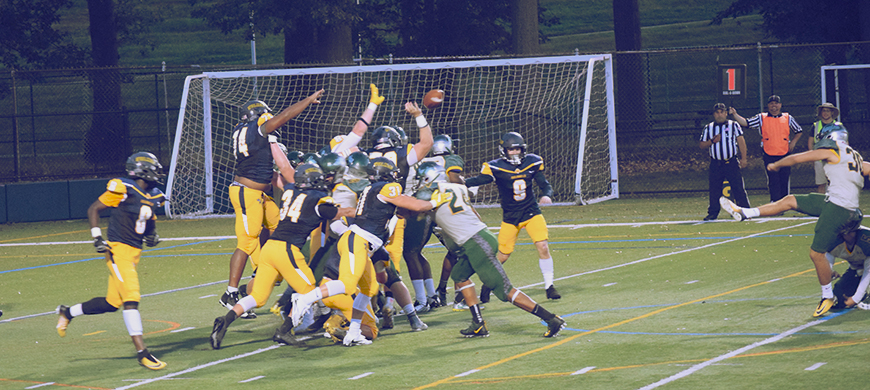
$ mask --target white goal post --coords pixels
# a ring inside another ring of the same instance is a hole
[[[554,188],[554,202],[588,204],[618,197],[617,168],[612,59],[609,54],[547,57],[317,68],[210,72],[187,77],[182,96],[167,186],[166,214],[173,218],[190,218],[233,214],[226,188],[233,182],[232,129],[241,117],[240,107],[250,99],[264,100],[276,113],[322,88],[326,90],[320,104],[313,105],[279,129],[279,139],[291,150],[314,152],[327,145],[332,137],[348,133],[368,103],[370,94],[369,84],[376,84],[385,99],[359,146],[364,149],[370,146],[369,134],[380,125],[400,126],[406,130],[412,143],[419,139],[417,126],[404,109],[404,102],[418,101],[431,89],[445,89],[445,101],[439,108],[422,110],[435,134],[449,134],[455,141],[454,152],[465,159],[465,177],[477,175],[482,163],[499,157],[497,141],[504,132],[517,131],[525,138],[529,152],[543,157],[546,176]],[[498,203],[498,192],[494,185],[482,186],[474,201],[477,205]]]

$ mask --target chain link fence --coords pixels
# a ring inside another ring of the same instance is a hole
[[[817,45],[764,45],[615,53],[617,97],[621,78],[632,79],[632,101],[616,100],[620,192],[623,196],[701,192],[707,192],[708,153],[697,146],[702,127],[712,121],[712,105],[720,101],[735,108],[745,118],[764,111],[767,96],[778,93],[783,99],[783,111],[791,113],[807,131],[815,120],[816,106],[821,103],[821,65],[870,63],[870,43]],[[153,152],[168,167],[171,157],[179,106],[185,77],[207,71],[252,68],[223,66],[205,69],[200,67],[83,69],[8,72],[0,75],[0,183],[104,177],[122,174],[126,156],[135,151],[146,150]],[[849,130],[851,144],[864,155],[870,155],[870,104],[867,97],[870,90],[870,70],[849,70],[828,81],[828,86],[839,85],[839,101],[832,95],[826,100],[839,102],[842,113],[840,119]],[[718,64],[746,64],[747,93],[744,98],[729,100],[718,98]],[[748,190],[766,191],[766,176],[761,162],[760,135],[755,131],[745,131],[751,162],[744,175]],[[812,165],[807,164],[792,170],[792,188],[814,188]],[[801,140],[796,151],[806,150],[806,142]]]

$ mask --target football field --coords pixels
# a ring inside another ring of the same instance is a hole
[[[550,311],[562,316],[568,325],[557,338],[542,338],[546,327],[538,318],[493,297],[482,312],[491,335],[487,338],[465,339],[458,332],[469,324],[471,314],[442,307],[420,316],[430,329],[412,333],[405,316],[396,316],[396,328],[382,331],[372,345],[347,348],[317,334],[310,334],[303,347],[277,345],[270,339],[281,320],[268,310],[285,286],[276,288],[267,305],[256,310],[258,319],[234,321],[219,350],[211,350],[208,339],[214,318],[227,312],[216,302],[225,288],[230,255],[236,246],[231,219],[158,220],[161,245],[144,251],[138,268],[142,295],[140,306],[147,346],[168,367],[154,372],[139,366],[120,312],[74,318],[64,339],[55,332],[57,304],[73,305],[105,294],[107,277],[105,258],[94,251],[86,220],[0,225],[0,385],[0,389],[68,388],[121,389],[315,388],[320,389],[568,389],[778,389],[865,388],[864,365],[870,356],[870,311],[834,310],[820,318],[811,317],[821,293],[808,252],[816,219],[791,212],[778,217],[736,222],[723,213],[718,221],[704,222],[707,198],[620,199],[587,206],[544,207],[561,301],[546,300],[535,250],[526,233],[521,231],[516,250],[504,266],[513,284]],[[425,252],[437,281],[445,251],[433,238]],[[478,209],[488,226],[497,227],[502,213],[499,208]],[[750,196],[753,206],[765,203],[766,195]],[[839,260],[834,269],[843,274],[848,266]]]

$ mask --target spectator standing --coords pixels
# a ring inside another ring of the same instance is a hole
[[[722,193],[724,179],[730,183],[736,204],[742,207],[750,207],[741,172],[748,164],[747,149],[741,126],[734,121],[728,119],[728,110],[724,103],[716,103],[713,108],[714,121],[704,127],[699,144],[699,148],[708,150],[711,158],[709,172],[709,204],[707,216],[702,220],[707,221],[716,220],[721,209],[719,199]],[[740,155],[738,160],[738,150]]]
[[[774,163],[792,153],[802,131],[801,127],[792,116],[787,113],[782,112],[781,98],[777,95],[771,95],[768,99],[767,106],[768,112],[759,113],[748,119],[739,115],[732,106],[729,110],[729,114],[731,114],[736,122],[742,126],[759,130],[762,139],[761,144],[763,151],[763,158],[764,166]],[[767,170],[769,192],[771,201],[774,202],[784,197],[790,193],[790,167],[784,167],[776,171]]]
[[[832,131],[837,131],[844,127],[841,122],[836,121],[840,113],[838,108],[830,103],[824,103],[817,107],[817,116],[820,120],[813,123],[812,134],[808,139],[808,150],[813,150],[815,144],[821,140]],[[817,192],[824,194],[826,191],[827,179],[823,167],[823,161],[817,161],[814,163],[815,175],[815,183],[817,186]]]

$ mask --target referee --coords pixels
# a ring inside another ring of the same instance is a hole
[[[723,180],[728,180],[736,204],[742,207],[750,207],[740,169],[748,165],[747,149],[741,126],[736,122],[728,119],[728,110],[724,103],[715,103],[713,110],[714,121],[705,126],[700,137],[699,148],[708,149],[711,159],[709,173],[709,204],[707,216],[702,220],[707,221],[716,220],[721,209],[719,199],[722,194]],[[740,155],[739,161],[737,157],[738,150]]]

